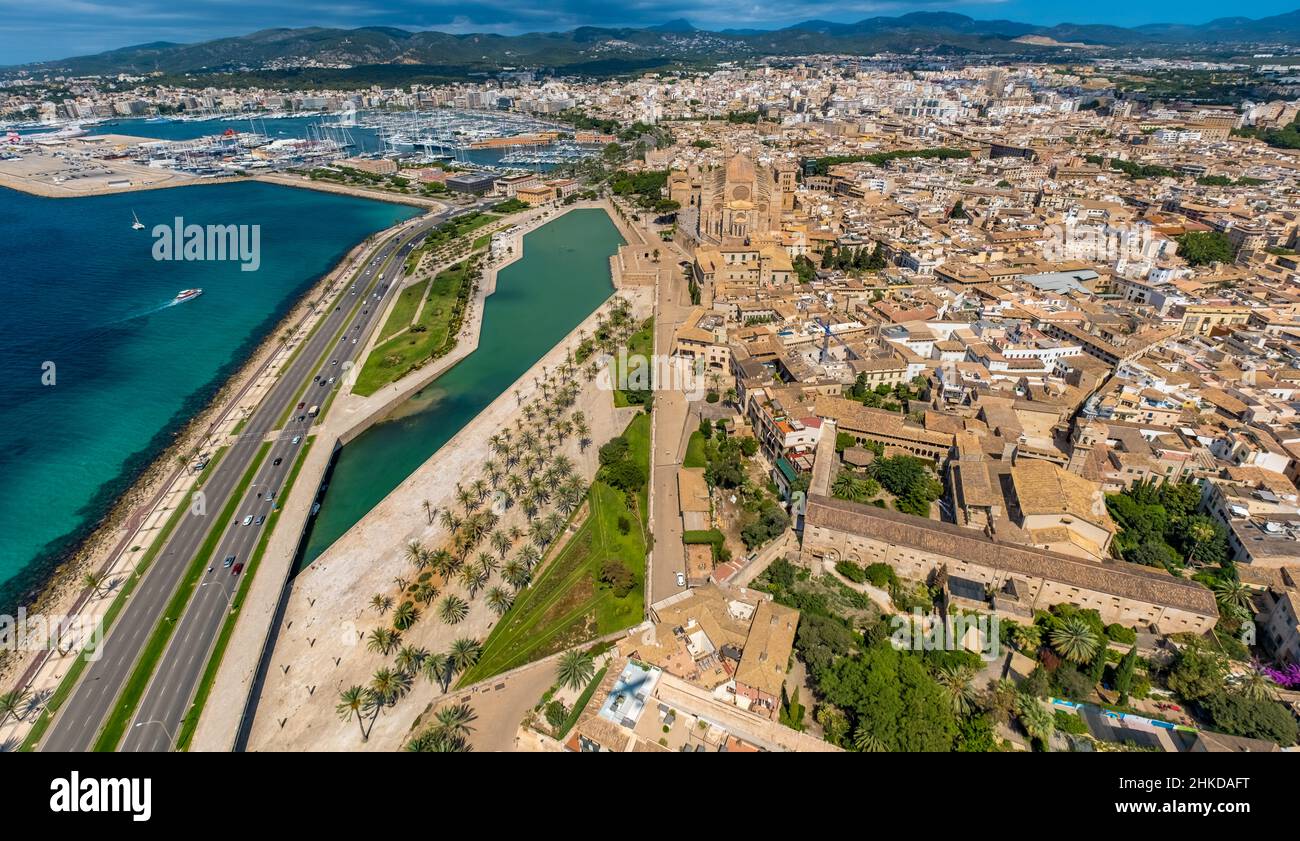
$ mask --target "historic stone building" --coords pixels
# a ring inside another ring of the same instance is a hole
[[[1026,546],[995,541],[978,530],[813,494],[807,504],[802,550],[803,560],[816,569],[845,560],[864,566],[879,562],[889,564],[901,578],[929,582],[940,577],[960,607],[983,608],[1023,622],[1035,611],[1065,602],[1098,611],[1104,622],[1155,628],[1161,633],[1206,632],[1214,626],[1219,615],[1213,593],[1200,584],[1152,568],[1115,560],[1088,560]]]
[[[783,203],[783,186],[793,192],[794,184],[784,185],[778,183],[778,174],[771,169],[757,165],[747,155],[735,154],[724,166],[705,171],[675,171],[669,175],[669,198],[681,203],[685,218],[693,217],[696,221],[698,242],[708,245],[739,243],[779,229]]]

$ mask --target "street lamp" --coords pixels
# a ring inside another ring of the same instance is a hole
[[[169,740],[168,745],[168,751],[174,751],[175,739],[172,735],[171,731],[163,721],[155,719],[136,723],[134,727],[138,728],[152,724],[157,725],[163,729]]]

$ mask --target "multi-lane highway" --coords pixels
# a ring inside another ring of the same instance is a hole
[[[339,297],[324,306],[337,307],[328,313],[248,419],[236,440],[203,484],[204,513],[183,516],[103,642],[99,660],[89,664],[40,746],[43,751],[77,751],[90,749],[182,577],[213,528],[221,531],[220,539],[184,612],[164,620],[178,623],[119,749],[162,752],[171,748],[246,565],[265,527],[256,519],[270,514],[314,420],[306,415],[309,406],[323,404],[332,390],[339,387],[344,367],[363,349],[390,296],[396,294],[405,258],[432,227],[470,208],[425,217],[381,242]],[[216,522],[267,440],[272,442],[229,522]],[[288,422],[276,429],[286,410],[291,410]],[[232,555],[235,559],[228,568],[223,561]]]

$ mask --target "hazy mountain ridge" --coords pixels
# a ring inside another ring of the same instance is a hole
[[[467,67],[544,66],[560,68],[618,58],[681,60],[752,56],[948,49],[957,51],[1024,52],[1052,49],[1015,42],[1017,37],[1036,36],[1054,41],[1127,48],[1180,44],[1219,45],[1261,43],[1300,44],[1300,10],[1264,18],[1225,17],[1202,24],[1151,24],[1129,28],[1099,24],[1060,24],[1048,27],[1007,20],[980,20],[950,12],[918,12],[895,17],[878,16],[851,23],[812,20],[775,30],[736,29],[710,33],[680,19],[644,28],[583,26],[569,31],[507,36],[481,33],[453,34],[434,30],[413,32],[389,27],[268,29],[245,35],[192,44],[153,42],[90,55],[26,65],[32,71],[83,74],[167,72],[174,73],[315,63],[336,65],[449,64]]]

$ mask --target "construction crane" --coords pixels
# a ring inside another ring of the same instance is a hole
[[[859,355],[845,342],[839,337],[833,334],[832,330],[829,324],[819,317],[814,317],[814,321],[823,329],[823,337],[819,360],[819,363],[824,365],[829,357],[829,343],[832,338],[845,350],[847,359],[860,359]]]

